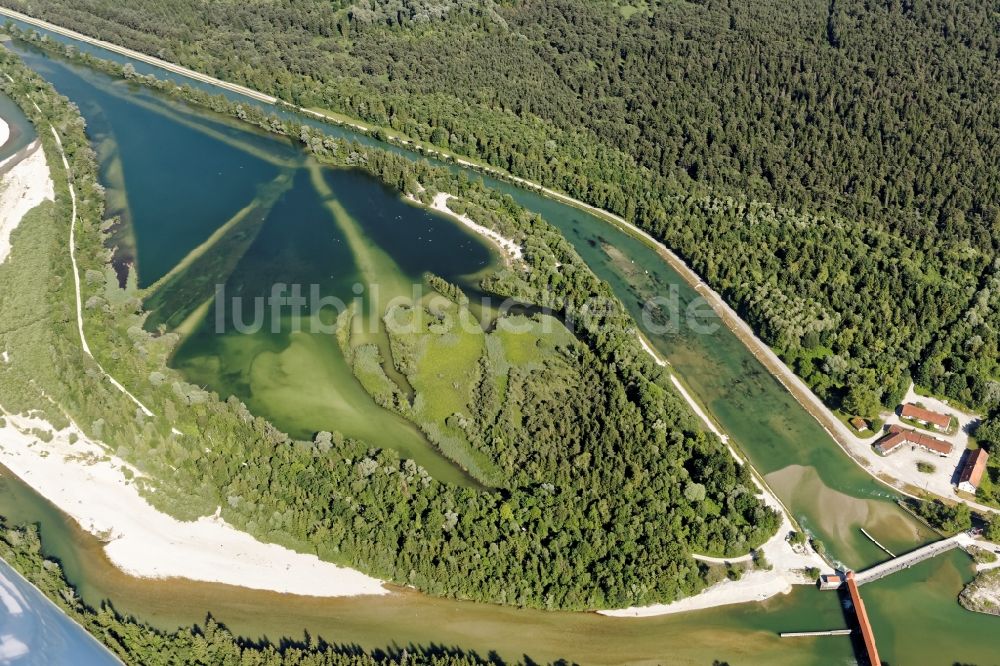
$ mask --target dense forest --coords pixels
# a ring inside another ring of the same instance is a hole
[[[995,364],[966,358],[987,356],[998,309],[990,308],[979,325],[989,330],[969,332],[968,316],[986,299],[1000,228],[1000,82],[996,76],[1000,16],[989,3],[932,1],[798,0],[619,3],[570,0],[471,4],[446,0],[387,0],[250,3],[139,0],[125,5],[107,0],[29,2],[8,0],[4,3],[72,28],[312,107],[340,112],[556,188],[638,223],[684,256],[831,406],[867,413],[897,401],[912,375],[936,391],[984,411],[997,409],[1000,392]]]
[[[104,380],[92,360],[81,353],[75,326],[73,284],[64,255],[70,217],[66,173],[55,169],[56,201],[39,208],[17,228],[12,256],[1,267],[0,316],[8,325],[0,338],[15,360],[0,369],[0,404],[13,413],[39,409],[57,428],[73,420],[87,433],[150,475],[150,501],[174,515],[191,518],[221,510],[224,519],[260,538],[295,548],[436,594],[541,608],[617,607],[677,598],[702,588],[712,573],[689,553],[743,554],[775,533],[779,517],[758,498],[748,468],[737,464],[717,437],[705,433],[664,375],[639,346],[632,322],[607,285],[594,276],[566,240],[544,222],[479,183],[401,155],[352,144],[201,91],[148,80],[151,85],[294,138],[324,164],[359,168],[405,192],[449,191],[481,213],[480,221],[524,242],[527,278],[497,275],[489,285],[497,292],[551,308],[560,317],[580,321],[574,330],[590,384],[567,402],[560,386],[535,383],[516,406],[531,434],[522,441],[540,461],[530,477],[510,469],[496,490],[484,491],[438,483],[413,462],[334,433],[318,433],[313,441],[294,441],[232,398],[225,400],[187,383],[165,364],[178,336],[144,330],[142,305],[132,281],[121,287],[111,264],[95,157],[76,109],[7,51],[0,49],[0,63],[13,79],[0,84],[21,105],[38,128],[52,165],[59,163],[48,124],[59,132],[69,160],[80,216],[77,239],[88,342],[103,365],[155,413],[150,418]],[[583,316],[592,297],[606,307]],[[105,62],[96,64],[125,77],[124,68]],[[564,446],[579,452],[574,458],[559,454]],[[563,401],[559,411],[544,408],[554,400]]]
[[[118,612],[107,602],[97,610],[84,603],[66,578],[59,563],[45,557],[37,529],[33,526],[11,525],[0,515],[0,557],[14,568],[125,663],[145,666],[218,664],[312,666],[363,666],[406,664],[436,666],[467,666],[503,663],[494,655],[484,656],[444,646],[392,646],[382,650],[368,651],[354,644],[332,644],[313,636],[297,642],[286,640],[280,648],[270,644],[239,638],[209,616],[203,626],[186,627],[170,632],[161,631]]]

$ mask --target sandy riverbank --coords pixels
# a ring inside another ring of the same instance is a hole
[[[761,486],[765,503],[781,513],[782,521],[777,533],[759,548],[772,569],[753,569],[747,572],[737,581],[724,580],[704,590],[699,594],[670,603],[598,612],[602,615],[621,618],[636,617],[647,617],[680,613],[742,603],[761,602],[781,594],[788,594],[796,584],[814,584],[815,580],[804,574],[808,568],[814,567],[822,571],[830,571],[829,565],[807,545],[793,548],[787,538],[794,528],[784,508],[770,491]],[[731,558],[714,558],[695,555],[695,559],[720,564],[726,562],[737,563],[752,559],[747,555]]]
[[[830,566],[808,545],[792,546],[787,537],[796,529],[785,507],[777,497],[755,474],[753,479],[767,505],[779,513],[782,521],[775,535],[759,548],[771,569],[754,569],[747,572],[737,581],[725,580],[714,585],[693,596],[671,603],[604,611],[598,611],[603,615],[613,617],[647,617],[680,613],[742,603],[761,602],[778,595],[790,593],[794,584],[812,584],[816,582],[804,573],[811,567],[827,572]],[[729,443],[729,437],[721,432],[671,372],[672,383],[694,412],[710,431],[720,437],[739,464],[746,464]],[[694,554],[694,558],[711,564],[750,563],[754,557],[749,553],[737,557],[721,558]],[[664,367],[669,365],[640,333],[639,342],[657,364]]]
[[[430,207],[459,221],[464,225],[489,240],[498,247],[509,261],[520,261],[523,257],[522,249],[518,244],[495,231],[477,223],[466,215],[457,213],[450,209],[447,204],[449,199],[453,198],[452,194],[438,192],[434,197]]]
[[[85,530],[106,541],[105,551],[110,561],[124,572],[141,578],[182,578],[299,595],[328,597],[388,594],[381,581],[354,570],[322,561],[314,555],[301,554],[275,544],[265,544],[234,528],[216,515],[191,522],[182,522],[155,509],[141,495],[134,479],[141,479],[141,473],[94,442],[85,438],[74,426],[54,433],[50,442],[44,442],[31,430],[52,431],[48,423],[27,417],[6,415],[6,425],[0,429],[0,463],[78,522]]]
[[[780,503],[768,490],[763,488],[764,502],[781,513],[782,521],[777,533],[760,548],[771,569],[753,569],[746,572],[738,581],[724,580],[704,590],[699,594],[670,603],[605,611],[598,611],[601,615],[624,618],[658,616],[752,602],[761,602],[781,594],[788,594],[796,584],[815,584],[815,580],[805,575],[805,570],[813,566],[821,571],[829,571],[830,567],[807,545],[793,548],[786,538],[794,528]],[[698,559],[715,563],[729,562],[734,563],[745,562],[750,558],[746,556],[731,558],[714,558],[694,556]]]
[[[23,160],[12,166],[0,181],[0,263],[4,262],[11,251],[10,240],[11,234],[27,212],[44,201],[54,199],[54,191],[44,153],[39,142]]]
[[[46,422],[2,412],[6,422],[0,430],[0,463],[79,523],[87,531],[106,541],[105,551],[111,563],[130,575],[147,578],[182,578],[299,595],[327,597],[388,594],[380,581],[354,570],[321,561],[317,556],[298,553],[274,544],[265,544],[231,526],[216,515],[185,523],[156,510],[141,495],[135,481],[142,473],[110,454],[100,444],[88,440],[75,426],[56,433]],[[53,186],[40,144],[4,176],[0,213],[3,231],[0,261],[9,253],[9,235],[25,213],[46,198],[53,199]],[[71,180],[68,188],[73,203],[69,245],[76,283],[77,317],[83,351],[90,356],[82,326],[79,275],[73,251],[76,220],[76,196]],[[148,416],[152,413],[109,375],[108,380],[132,399]],[[5,364],[18,362],[5,351],[0,359]],[[63,153],[59,135],[52,129],[59,153]],[[63,167],[69,172],[69,164],[62,154]]]

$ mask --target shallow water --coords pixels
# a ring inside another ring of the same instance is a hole
[[[607,618],[595,614],[534,611],[434,598],[401,589],[391,596],[338,599],[319,599],[253,591],[235,587],[178,580],[167,582],[136,579],[120,573],[104,556],[101,544],[0,466],[0,513],[13,522],[40,522],[47,553],[58,558],[86,601],[93,604],[110,597],[117,607],[163,629],[204,621],[207,612],[242,636],[259,638],[303,640],[305,633],[334,643],[356,645],[369,649],[390,649],[411,646],[448,646],[512,661],[528,657],[540,663],[562,659],[585,664],[711,664],[716,658],[735,664],[766,664],[785,665],[851,663],[852,647],[844,637],[790,641],[778,637],[776,632],[843,627],[845,622],[837,596],[808,587],[797,589],[793,594],[761,604],[658,618],[634,619]]]
[[[833,557],[859,569],[879,559],[882,552],[861,534],[860,527],[901,547],[917,545],[931,536],[895,505],[892,490],[878,483],[846,456],[820,425],[766,369],[710,309],[701,298],[648,244],[581,210],[505,183],[489,182],[511,194],[522,206],[537,212],[563,232],[591,268],[612,287],[655,347],[664,355],[693,394],[764,476],[795,464],[809,469],[815,493],[844,498],[861,508],[848,513],[801,495],[797,498],[790,493],[794,486],[773,488],[797,520],[824,541]],[[891,530],[883,533],[883,527],[892,524]],[[646,307],[651,300],[657,307]]]
[[[193,383],[242,399],[251,409],[294,437],[309,439],[318,431],[336,431],[414,459],[441,481],[475,486],[466,472],[438,451],[413,424],[377,405],[356,380],[331,331],[315,332],[308,303],[294,326],[288,309],[268,306],[273,285],[298,285],[300,295],[360,303],[359,312],[378,323],[383,301],[424,288],[421,274],[429,269],[457,283],[470,283],[466,277],[495,265],[496,257],[482,241],[462,226],[409,203],[364,173],[318,167],[297,147],[214,114],[204,114],[152,92],[26,48],[22,55],[63,93],[78,103],[99,150],[111,211],[123,220],[114,239],[121,274],[136,269],[140,288],[147,288],[148,328],[179,328],[188,335],[170,362]],[[226,305],[222,327],[211,299],[223,285]],[[249,335],[241,324],[256,321],[262,326]],[[334,320],[336,307],[323,312]]]
[[[836,595],[805,589],[765,604],[713,610],[683,616],[634,620],[602,618],[588,614],[543,613],[440,600],[408,592],[385,600],[302,600],[213,585],[137,581],[121,575],[105,562],[95,541],[80,533],[24,488],[0,497],[0,514],[17,509],[29,516],[40,510],[53,547],[90,600],[110,596],[121,607],[162,626],[199,620],[209,610],[236,630],[254,636],[300,635],[305,628],[332,641],[356,642],[367,647],[436,642],[486,653],[496,649],[507,659],[526,654],[535,659],[569,658],[586,663],[710,663],[713,658],[737,663],[850,663],[850,641],[843,638],[780,640],[776,631],[840,627],[844,623]],[[674,287],[681,310],[697,296],[648,246],[587,213],[511,186],[486,179],[562,230],[593,269],[613,287],[698,398],[733,437],[803,524],[823,538],[834,556],[857,568],[881,560],[882,553],[859,533],[862,526],[893,549],[905,550],[930,536],[893,504],[891,494],[851,462],[813,419],[724,327],[705,334],[683,325],[676,330],[657,334],[641,316],[644,302],[652,296],[669,296]],[[905,658],[919,653],[937,663],[978,659],[991,644],[975,622],[967,633],[961,628],[967,613],[954,602],[968,568],[963,554],[955,554],[923,565],[938,582],[931,587],[909,584],[902,574],[873,585],[869,611],[887,597],[880,591],[885,583],[897,608],[922,607],[956,631],[945,640],[930,632],[908,634],[909,618],[898,613],[883,614],[875,629],[889,635],[882,656],[894,663],[920,663]],[[208,358],[196,371],[218,374],[220,381],[241,381],[263,372],[263,386],[276,387],[276,369],[283,362],[299,373],[301,340],[273,340],[265,335],[225,354],[229,366],[212,366],[211,354],[193,354],[191,358]],[[340,198],[344,209],[396,274],[412,276],[420,266],[406,263],[410,254],[392,248],[397,239],[405,250],[411,242],[396,236],[394,227],[366,214],[406,204],[371,185],[365,196]],[[260,404],[272,405],[277,421],[300,388],[280,389]],[[247,252],[279,252],[284,234],[276,227],[273,242]],[[229,278],[235,284],[253,284],[253,273],[235,268]],[[205,117],[215,132],[230,125],[211,115],[187,111],[190,116]],[[345,229],[317,212],[332,238]],[[28,54],[28,62],[41,68],[48,58]],[[310,259],[286,264],[312,271]],[[68,79],[84,77],[74,68],[63,68]],[[226,211],[215,222],[217,227],[233,216]],[[339,256],[332,248],[316,262]],[[455,238],[433,248],[455,248]],[[293,199],[297,206],[308,206],[306,197]],[[189,249],[201,241],[193,237],[184,244]],[[335,410],[337,403],[331,396],[323,401]],[[301,415],[288,413],[289,423],[297,422]],[[122,103],[122,98],[109,95],[108,103]],[[168,103],[176,115],[184,106]],[[141,91],[129,91],[144,98],[153,96]],[[198,332],[187,343],[197,346]],[[314,348],[308,357],[323,358]],[[343,369],[328,371],[343,378]]]
[[[4,94],[0,93],[0,116],[8,125],[9,135],[7,140],[0,148],[0,162],[4,161],[32,142],[36,136],[32,126],[18,106]]]

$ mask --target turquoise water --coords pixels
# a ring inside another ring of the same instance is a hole
[[[47,55],[31,46],[14,46],[26,61],[79,106],[101,161],[101,177],[107,188],[108,214],[120,217],[111,240],[121,276],[136,269],[150,315],[146,328],[181,329],[186,337],[171,362],[191,382],[218,392],[223,398],[234,395],[291,436],[309,440],[318,431],[338,432],[414,459],[441,481],[474,485],[462,468],[439,452],[412,423],[376,404],[355,378],[331,330],[314,330],[310,320],[313,295],[347,305],[359,301],[369,320],[380,321],[382,313],[371,304],[420,290],[424,271],[431,271],[460,284],[474,284],[474,277],[497,261],[481,239],[460,225],[410,203],[362,172],[318,167],[299,147],[216,114],[205,113],[130,83]],[[268,303],[273,285],[295,285],[306,302],[297,325],[286,319],[287,307],[276,313]],[[224,324],[220,327],[213,304],[225,302]],[[237,323],[260,321],[261,328],[248,334]],[[327,327],[343,307],[324,310]],[[226,298],[212,301],[219,288]]]
[[[86,120],[89,135],[101,161],[101,176],[108,189],[108,216],[124,217],[124,229],[117,246],[116,262],[124,272],[126,264],[136,263],[140,288],[152,284],[212,233],[219,223],[231,217],[256,194],[257,185],[274,179],[280,170],[274,161],[291,159],[297,154],[287,143],[265,135],[244,131],[208,118],[202,126],[184,125],[181,113],[157,105],[143,89],[120,80],[109,85],[106,76],[80,68],[68,77],[62,64],[39,55],[32,59],[32,66],[78,104]],[[233,145],[235,138],[258,149],[268,160]],[[122,103],[125,98],[135,99],[135,104]],[[151,107],[139,105],[144,99]]]
[[[832,554],[857,569],[880,559],[882,554],[858,532],[862,526],[891,548],[904,550],[931,537],[895,506],[890,493],[853,464],[816,423],[728,330],[720,326],[709,332],[697,332],[685,321],[674,331],[658,332],[642,316],[649,297],[676,294],[681,311],[698,296],[649,248],[636,239],[583,211],[484,177],[563,231],[598,275],[607,280],[693,392],[758,467],[799,520],[826,541]],[[445,266],[452,253],[461,255],[451,272],[458,278],[483,265],[482,247],[445,221],[412,209],[365,177],[344,183],[327,173],[328,184],[365,239],[363,245],[378,256],[376,265],[411,280],[423,266]],[[267,285],[279,273],[268,266],[293,266],[301,279],[323,279],[322,268],[351,263],[347,270],[334,269],[331,289],[342,291],[357,274],[356,252],[344,253],[331,239],[347,243],[344,228],[333,222],[297,175],[292,190],[269,213],[246,255],[247,261],[226,276],[228,286],[253,290],[256,279]],[[792,597],[760,609],[754,606],[652,621],[642,625],[673,637],[666,643],[642,643],[644,659],[684,652],[685,637],[710,628],[727,642],[717,655],[741,655],[733,646],[743,641],[756,647],[744,655],[744,663],[776,663],[773,655],[797,649],[772,644],[773,632],[785,629],[792,617],[814,618],[819,629],[830,624],[828,596],[801,589]],[[564,629],[576,639],[510,637],[511,627],[547,623],[536,614],[471,606],[487,637],[465,637],[481,648],[493,635],[506,646],[540,644],[537,654],[558,644],[562,654],[580,654],[582,662],[601,651],[585,638],[600,633],[610,640],[637,640],[624,623],[600,620],[594,625],[571,614],[552,615],[547,625]],[[258,370],[275,369],[272,356],[286,351],[285,367],[300,367],[302,341],[276,341],[265,335],[240,363],[238,354],[214,352],[200,329],[185,343],[194,362],[187,372],[206,372],[207,381],[235,385],[252,375],[260,357],[273,364]],[[879,621],[889,637],[885,655],[933,654],[935,663],[962,658],[979,659],[985,643],[977,633],[957,634],[946,643],[928,632],[909,636],[905,648],[896,637],[907,633],[908,618],[893,612]],[[203,121],[212,133],[196,132],[269,165],[260,178],[302,168],[293,151],[288,164],[272,164],[271,157],[254,156],[260,146],[271,146],[279,157],[292,150],[287,144],[238,129],[216,117],[193,111],[185,116],[182,105],[170,104],[170,123],[190,128],[182,119]],[[949,581],[928,593],[916,583],[892,588],[891,595],[902,608],[926,607],[947,626],[961,626],[966,613],[954,601],[962,578],[946,574],[959,565],[947,558],[926,564],[931,575],[940,571]],[[449,616],[446,603],[419,597],[392,610],[390,624],[376,626],[377,609],[368,609],[368,620],[350,626],[350,631],[367,636],[413,635],[412,613],[439,620]],[[63,89],[79,78],[93,87],[101,75],[75,67],[51,66],[46,57],[28,54],[26,59]],[[260,196],[258,179],[251,194],[229,208],[177,243],[188,251],[230,217],[226,215]],[[824,655],[843,659],[846,640],[834,638],[809,644],[798,663],[823,663]],[[286,400],[277,395],[256,402],[252,383],[237,389],[258,412],[280,421]],[[153,103],[155,95],[116,82],[113,86],[127,90],[127,97],[108,93],[104,104],[123,104],[133,97]],[[406,214],[414,232],[408,237],[396,237],[395,216]],[[129,170],[157,163],[148,155],[123,170],[124,191],[129,192]],[[313,350],[304,357],[336,363],[336,355]],[[893,604],[873,585],[872,604]],[[213,366],[213,358],[237,359],[234,367]],[[303,247],[289,240],[304,234],[315,240]],[[348,401],[344,414],[365,414]],[[268,622],[258,617],[244,620],[257,628]],[[289,412],[287,424],[301,423],[301,415]],[[468,257],[457,251],[463,241],[470,243]],[[329,239],[314,235],[316,228],[327,228]],[[343,377],[343,368],[330,368],[330,376]],[[706,657],[712,653],[707,643],[698,653]],[[132,227],[145,224],[133,214]],[[140,244],[140,276],[145,268]],[[449,628],[437,633],[457,636]],[[425,625],[421,635],[434,635]],[[288,209],[313,212],[289,214]]]
[[[8,124],[9,134],[8,140],[0,147],[0,162],[4,161],[35,140],[35,134],[31,124],[17,105],[5,95],[0,92],[0,117]]]
[[[779,483],[771,485],[801,523],[824,540],[831,555],[858,569],[879,560],[882,553],[859,532],[861,527],[904,550],[930,537],[894,505],[894,494],[858,467],[813,418],[711,311],[696,292],[646,243],[586,212],[526,190],[488,178],[486,183],[510,194],[519,204],[538,213],[561,231],[596,274],[609,283],[652,343],[666,358],[691,391],[762,474],[793,474],[799,477],[815,476],[813,497],[796,497]],[[854,506],[836,511],[816,500],[823,495]],[[647,307],[652,299],[660,299],[661,308]]]

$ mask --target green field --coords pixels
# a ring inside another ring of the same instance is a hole
[[[501,485],[503,476],[490,459],[498,452],[482,450],[484,438],[476,436],[477,424],[498,419],[501,405],[508,410],[507,417],[520,421],[520,406],[517,400],[506,400],[512,374],[528,374],[557,364],[560,350],[581,344],[559,320],[549,315],[497,314],[490,309],[477,318],[464,296],[455,300],[433,293],[417,302],[390,306],[383,319],[390,350],[388,357],[374,344],[351,332],[340,340],[356,378],[377,403],[413,421],[441,451],[486,485]],[[405,379],[406,388],[388,374],[394,371]],[[351,331],[357,327],[341,321],[341,332]]]

